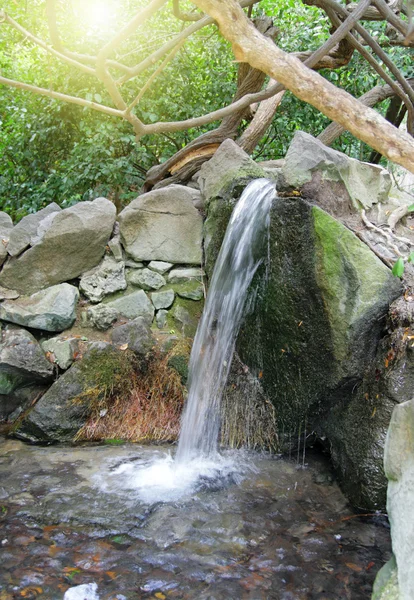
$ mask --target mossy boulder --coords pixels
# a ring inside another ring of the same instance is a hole
[[[271,211],[269,255],[269,265],[262,265],[253,282],[252,290],[256,296],[255,309],[244,319],[236,346],[241,359],[260,380],[265,394],[275,405],[280,445],[287,450],[292,441],[316,429],[323,439],[328,435],[335,464],[343,478],[349,483],[347,493],[356,504],[371,507],[384,502],[385,480],[382,464],[382,453],[390,412],[388,404],[379,403],[372,418],[373,407],[365,401],[363,394],[356,394],[367,370],[373,362],[385,325],[385,319],[390,303],[401,294],[401,284],[363,242],[342,224],[318,207],[299,197],[276,199]],[[225,231],[228,219],[225,204],[212,201],[207,212],[215,232]],[[213,265],[220,247],[209,246],[210,260]],[[358,430],[360,423],[365,423],[370,435]],[[375,498],[370,502],[370,495],[375,487]]]
[[[33,442],[66,442],[73,441],[77,434],[99,403],[103,403],[116,393],[126,392],[133,378],[134,368],[134,360],[131,353],[119,351],[109,344],[102,343],[94,345],[81,361],[77,362],[56,381],[36,404],[16,422],[13,432],[16,437]]]

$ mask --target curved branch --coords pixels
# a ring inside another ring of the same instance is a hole
[[[262,70],[271,77],[281,82],[299,98],[315,106],[319,111],[348,128],[354,135],[395,162],[414,172],[414,140],[407,134],[398,130],[375,111],[362,105],[348,93],[332,84],[300,62],[297,58],[290,56],[257,32],[235,0],[192,0],[198,7],[217,20],[223,36],[231,42],[236,60],[247,62],[252,66]]]
[[[52,54],[64,62],[81,70],[90,75],[95,76],[95,70],[69,57],[45,43],[45,42],[24,28],[5,12],[0,10],[0,23],[6,23],[10,25],[35,44]]]
[[[155,63],[174,48],[178,43],[192,35],[194,33],[209,25],[214,24],[214,19],[208,16],[204,16],[202,19],[186,28],[181,33],[157,50],[134,67],[130,68],[126,74],[117,81],[118,84],[122,84],[137,76]],[[240,0],[240,6],[244,7],[250,6],[261,1],[262,0]]]
[[[179,0],[173,0],[173,13],[176,18],[183,21],[196,21],[200,20],[203,16],[203,14],[197,13],[183,13],[180,11]]]
[[[62,100],[62,101],[75,104],[95,110],[111,116],[125,118],[124,112],[119,110],[79,98],[56,92],[28,84],[5,78],[0,76],[0,84],[32,92],[36,94],[46,96],[58,100]]]
[[[376,86],[367,92],[359,98],[359,101],[367,107],[372,107],[386,99],[387,99],[396,95],[394,89],[388,85],[383,86]],[[317,138],[323,143],[328,146],[331,146],[334,141],[347,129],[335,122],[332,122]],[[407,81],[414,89],[414,78]]]

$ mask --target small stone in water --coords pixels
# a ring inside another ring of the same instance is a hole
[[[70,588],[66,591],[64,595],[63,600],[99,600],[99,597],[97,593],[97,587],[98,587],[96,583],[89,584],[84,584]]]

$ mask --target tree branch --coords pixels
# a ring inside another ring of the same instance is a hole
[[[214,24],[214,19],[208,16],[205,16],[197,22],[184,29],[181,33],[171,40],[167,42],[152,54],[135,66],[129,69],[127,73],[117,81],[118,84],[122,84],[137,76],[155,63],[166,54],[172,50],[178,43],[192,35],[194,33],[209,25]],[[260,2],[262,0],[241,0],[240,5],[242,7],[246,7]]]
[[[183,21],[196,21],[200,20],[203,16],[202,14],[198,13],[183,13],[180,11],[179,0],[173,0],[173,13],[176,18]]]
[[[223,36],[231,42],[236,59],[250,64],[254,67],[262,70],[271,77],[279,81],[299,98],[313,105],[322,113],[346,127],[358,138],[365,142],[391,160],[414,172],[414,141],[409,135],[396,129],[375,111],[364,106],[349,94],[327,81],[317,73],[309,69],[295,57],[290,56],[257,32],[235,0],[192,0],[199,8],[217,20]]]
[[[374,87],[359,98],[359,101],[366,106],[372,107],[386,99],[387,99],[396,95],[394,90],[390,85],[381,86],[379,85]],[[335,122],[333,122],[317,137],[321,142],[330,147],[334,141],[347,129]],[[414,79],[410,79],[409,82],[412,87],[414,87]]]
[[[18,31],[25,37],[46,51],[52,54],[64,62],[81,70],[90,75],[96,76],[95,70],[63,54],[59,51],[48,45],[42,40],[24,28],[5,12],[0,10],[0,23],[6,23],[10,25]]]
[[[32,92],[36,94],[46,96],[58,100],[79,105],[85,107],[90,108],[108,115],[125,118],[124,112],[119,110],[76,97],[49,90],[28,84],[5,78],[0,76],[0,84]]]

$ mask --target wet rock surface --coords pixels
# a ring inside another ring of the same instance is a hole
[[[256,466],[236,483],[229,480],[225,486],[212,482],[209,489],[201,489],[180,500],[145,505],[137,498],[132,481],[120,475],[128,466],[132,471],[155,455],[162,456],[169,448],[146,448],[130,445],[116,447],[59,447],[39,448],[0,438],[0,589],[4,599],[39,597],[45,600],[60,600],[69,588],[96,583],[99,600],[150,598],[203,599],[299,600],[351,598],[355,600],[369,599],[375,574],[390,555],[388,529],[380,518],[358,517],[349,509],[326,464],[321,458],[307,456],[307,468],[299,468],[295,463],[258,455],[248,459]]]

